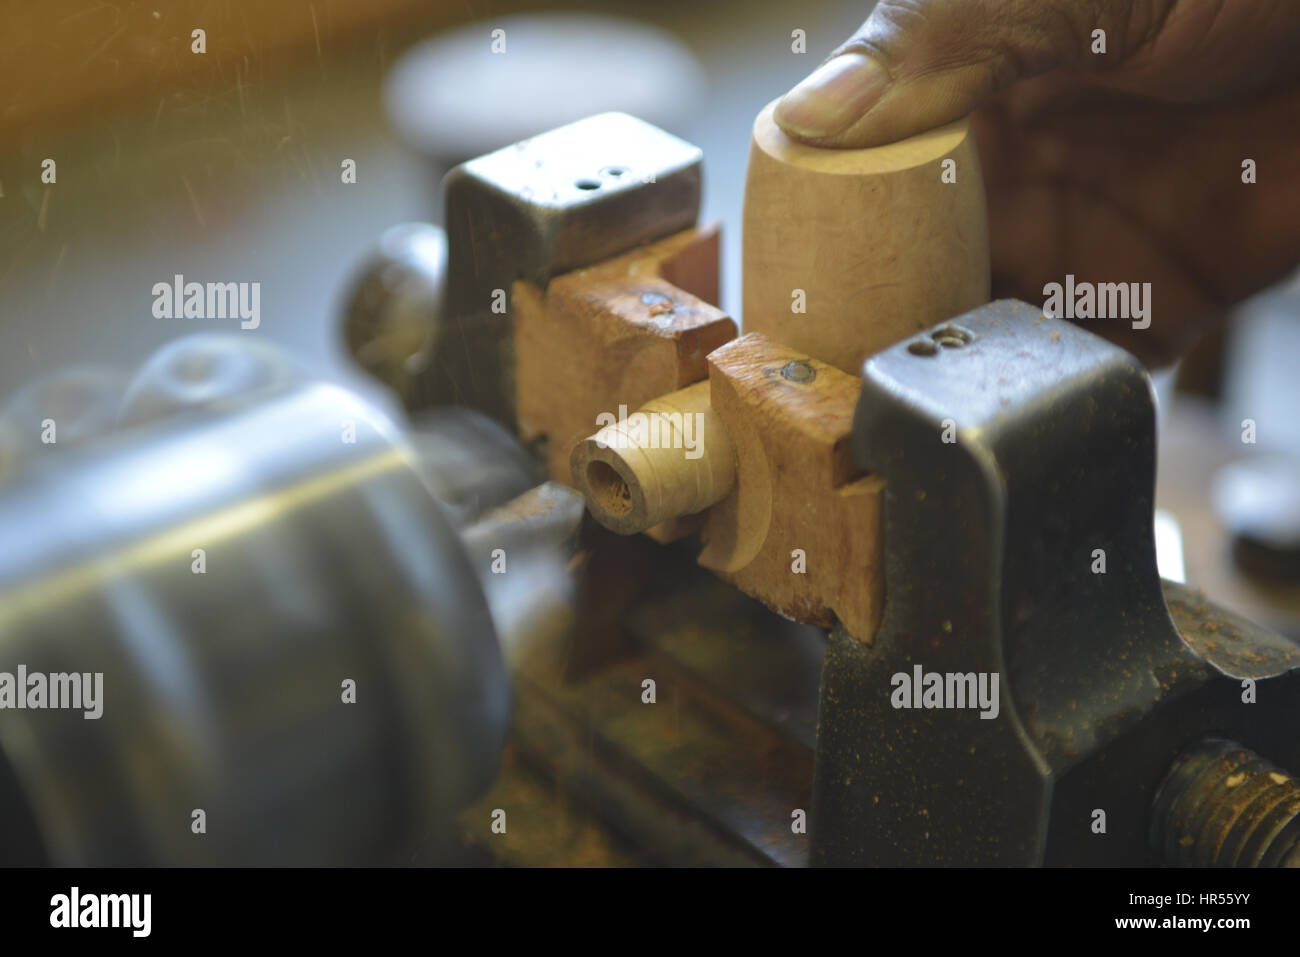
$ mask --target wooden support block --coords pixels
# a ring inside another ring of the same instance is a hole
[[[520,436],[525,442],[545,441],[547,469],[553,479],[574,485],[569,460],[576,444],[607,423],[601,416],[621,417],[650,400],[707,378],[707,354],[736,336],[736,325],[728,316],[693,293],[717,294],[717,227],[689,230],[607,261],[554,278],[544,291],[528,281],[517,281],[513,286],[516,353],[517,408]],[[686,289],[665,278],[670,275],[694,288]]]
[[[894,144],[870,149],[820,149],[791,140],[773,123],[771,103],[755,120],[745,189],[743,239],[743,321],[746,332],[759,332],[858,377],[865,358],[909,336],[982,305],[989,299],[990,270],[983,180],[968,121],[964,119]]]
[[[883,608],[882,506],[884,483],[880,477],[862,474],[853,464],[850,449],[853,416],[860,389],[860,379],[753,332],[722,347],[709,355],[711,407],[726,429],[737,456],[734,492],[709,510],[701,535],[705,545],[698,561],[776,611],[795,620],[829,627],[839,620],[851,634],[866,642],[874,636]]]

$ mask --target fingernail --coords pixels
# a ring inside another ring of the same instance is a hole
[[[861,117],[878,101],[889,81],[888,73],[873,59],[862,53],[853,52],[840,55],[824,63],[783,97],[777,105],[773,115],[777,124],[787,132],[806,137],[822,137],[834,135],[846,129]]]

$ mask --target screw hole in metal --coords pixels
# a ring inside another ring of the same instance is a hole
[[[960,348],[972,342],[972,335],[967,331],[959,327],[950,324],[931,333],[931,338],[940,345],[946,348]]]
[[[623,177],[629,172],[628,168],[621,166],[608,166],[601,169],[599,175],[603,177],[617,179]]]
[[[583,190],[595,190],[601,188],[601,183],[593,179],[585,178],[584,179],[580,179],[575,182],[576,187]]]
[[[918,340],[908,344],[908,351],[913,355],[924,357],[933,357],[939,350],[935,343],[928,340]]]

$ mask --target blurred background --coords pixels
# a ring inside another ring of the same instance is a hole
[[[542,3],[415,2],[411,0],[250,0],[98,3],[48,0],[5,6],[0,48],[0,400],[69,365],[94,365],[88,376],[131,371],[160,344],[188,333],[214,331],[212,322],[153,317],[151,286],[182,273],[188,280],[261,282],[261,326],[251,336],[286,346],[304,365],[391,405],[393,400],[348,359],[339,311],[356,272],[384,229],[403,221],[439,221],[439,178],[456,162],[593,112],[619,108],[642,116],[704,149],[704,219],[724,223],[722,309],[739,314],[739,226],[750,125],[755,112],[802,77],[867,16],[870,2],[753,0],[742,4],[668,0],[566,6],[563,16]],[[1292,371],[1300,351],[1299,294],[1293,282],[1249,303],[1232,326],[1160,380],[1164,414],[1160,498],[1181,537],[1186,577],[1225,605],[1294,634],[1300,633],[1294,556],[1300,544],[1300,488],[1294,463],[1300,446],[1300,379]],[[1221,467],[1245,456],[1256,474],[1225,475]],[[1257,446],[1242,445],[1241,421],[1256,422]],[[341,182],[341,163],[356,162],[356,183]],[[42,162],[56,160],[56,182],[42,182]],[[505,55],[490,50],[497,29],[504,30]],[[204,30],[205,53],[192,52],[195,29]],[[806,53],[792,52],[794,31],[803,31]],[[1186,394],[1173,401],[1176,379]]]
[[[453,163],[618,103],[702,148],[706,157],[704,218],[726,222],[724,308],[739,309],[739,221],[749,130],[755,112],[798,80],[861,21],[865,10],[846,3],[607,3],[588,8],[597,38],[516,14],[546,15],[546,4],[331,0],[88,4],[79,0],[57,0],[8,9],[0,47],[0,187],[0,312],[0,384],[7,391],[70,362],[132,360],[197,325],[153,318],[151,285],[180,273],[199,281],[262,281],[262,336],[290,345],[305,359],[350,374],[333,315],[353,271],[384,229],[400,221],[438,219],[440,175]],[[404,52],[427,38],[477,20],[475,26],[411,68],[428,101],[394,103],[411,90],[394,90],[386,109],[385,83]],[[342,185],[339,166],[345,158],[357,161],[356,184]],[[41,184],[41,161],[57,159],[57,184]],[[207,54],[191,54],[193,28],[206,29]],[[490,52],[492,29],[506,29],[505,56]],[[808,54],[791,53],[793,29],[806,30]],[[598,19],[610,15],[632,18],[653,29]]]

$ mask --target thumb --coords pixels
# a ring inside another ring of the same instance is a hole
[[[826,61],[778,102],[773,119],[791,137],[815,145],[835,147],[868,147],[896,141],[964,117],[994,93],[1019,80],[1061,68],[1096,69],[1123,58],[1123,49],[1110,49],[1107,56],[1093,55],[1094,30],[1104,30],[1108,41],[1131,50],[1145,42],[1163,19],[1152,8],[1162,4],[1133,4],[1128,0],[881,0],[863,26]],[[1133,8],[1146,8],[1139,24]]]

